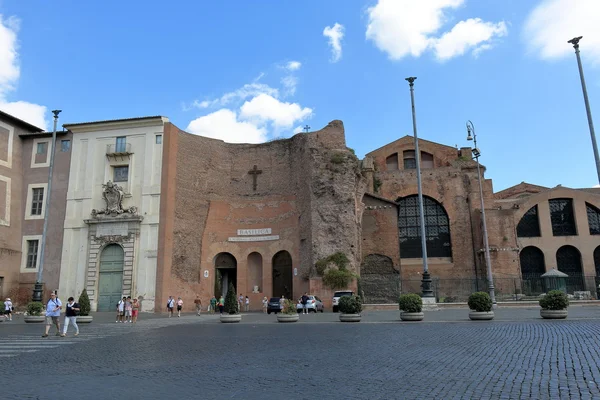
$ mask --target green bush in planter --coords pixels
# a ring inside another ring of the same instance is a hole
[[[470,309],[479,312],[488,312],[492,311],[492,302],[491,298],[488,293],[484,292],[475,292],[470,295],[468,301],[468,305]]]
[[[359,296],[342,296],[339,300],[339,311],[344,314],[360,314],[362,310],[362,302]]]
[[[282,313],[284,314],[291,315],[297,314],[297,307],[295,303],[289,299],[287,299],[284,301],[284,305]]]
[[[78,303],[80,307],[79,316],[88,316],[91,308],[90,303],[90,302],[86,289],[83,289],[83,290],[78,300]]]
[[[0,301],[0,315],[2,315],[5,311],[5,305],[4,301]]]
[[[41,315],[44,308],[43,304],[40,302],[31,302],[27,304],[27,311],[28,315],[33,316],[39,316]]]
[[[539,300],[539,303],[542,309],[549,310],[563,310],[568,308],[569,302],[567,295],[563,292],[558,290],[552,290],[547,293],[544,297]]]
[[[230,283],[228,289],[225,300],[224,309],[225,312],[229,314],[238,314],[239,312],[239,308],[238,301],[237,301],[235,289],[232,283]]]
[[[422,299],[419,295],[412,293],[404,294],[400,295],[399,300],[399,309],[405,312],[412,313],[417,313],[422,311]]]

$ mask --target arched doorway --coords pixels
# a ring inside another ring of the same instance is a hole
[[[98,293],[98,302],[97,311],[113,311],[122,296],[124,253],[123,249],[120,245],[114,244],[110,244],[103,249],[100,259]]]
[[[399,295],[399,272],[393,266],[393,262],[391,258],[387,256],[378,254],[370,254],[365,257],[361,265],[361,274],[360,272],[362,290],[365,298],[365,302],[371,304],[395,303]]]
[[[595,288],[599,288],[600,286],[600,246],[598,246],[595,250],[593,254],[595,267],[596,274],[595,283]],[[596,296],[597,300],[600,296],[600,293],[596,292]]]
[[[272,261],[273,297],[285,296],[287,299],[291,299],[293,294],[293,274],[292,259],[290,253],[286,251],[280,251],[274,255]]]
[[[523,287],[524,294],[529,296],[538,295],[545,292],[541,275],[545,273],[545,261],[543,252],[538,248],[534,246],[527,246],[521,250],[519,255]]]
[[[584,286],[582,268],[581,255],[578,249],[573,246],[566,245],[559,248],[556,255],[557,266],[558,270],[568,275],[570,278],[566,278],[567,290],[568,293],[572,293],[575,291],[581,291],[585,290]]]
[[[221,295],[225,298],[230,283],[232,283],[237,292],[237,261],[233,255],[229,253],[219,253],[215,258],[215,288],[214,286],[215,295],[218,299]]]

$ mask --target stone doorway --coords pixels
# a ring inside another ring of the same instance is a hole
[[[381,304],[394,303],[398,300],[400,286],[399,271],[394,269],[392,260],[388,256],[377,254],[371,254],[365,257],[361,265],[361,284],[365,299],[365,303],[370,304]]]
[[[272,263],[272,276],[273,280],[272,289],[273,289],[272,296],[275,297],[285,296],[286,299],[292,299],[293,293],[293,270],[292,259],[290,253],[286,251],[280,251],[273,256]]]
[[[237,292],[238,291],[237,284],[237,261],[233,255],[229,253],[219,253],[215,258],[215,283],[214,292],[217,299],[221,296],[225,297],[230,283],[232,283]]]
[[[104,248],[101,254],[100,261],[98,291],[98,311],[113,311],[121,298],[123,293],[123,278],[124,252],[122,246],[115,244],[110,244]]]

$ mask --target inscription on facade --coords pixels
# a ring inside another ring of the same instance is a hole
[[[261,235],[270,235],[272,232],[271,228],[265,228],[263,229],[238,229],[237,231],[237,235],[240,236]]]
[[[233,237],[229,237],[228,240],[230,242],[241,242],[262,241],[266,241],[279,240],[279,235],[271,235],[269,236],[247,236]]]

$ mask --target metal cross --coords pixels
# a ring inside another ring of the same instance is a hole
[[[308,133],[311,127],[307,125],[304,126],[306,127],[302,128]]]
[[[252,170],[248,171],[248,174],[252,175],[253,181],[253,190],[256,191],[257,187],[257,178],[259,174],[262,174],[262,170],[258,170],[257,167],[257,165],[254,165]]]

